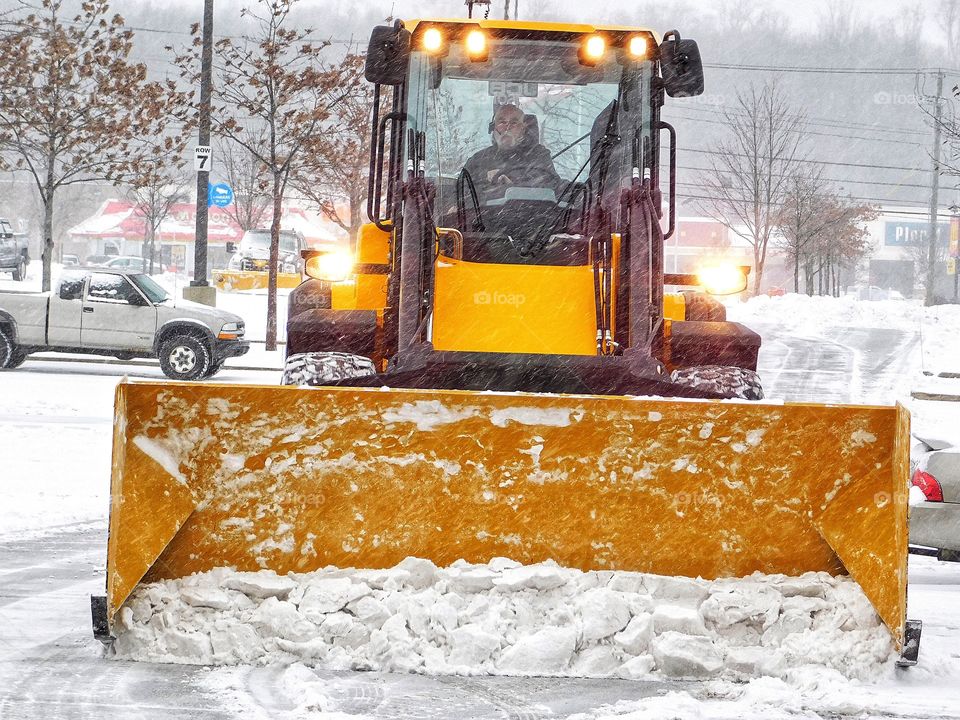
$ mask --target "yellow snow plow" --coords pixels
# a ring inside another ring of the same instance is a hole
[[[244,291],[258,289],[266,289],[268,285],[268,273],[263,271],[220,270],[212,270],[212,277],[215,287],[226,292]],[[293,288],[299,285],[302,279],[299,273],[277,273],[277,288]]]
[[[756,572],[794,576],[810,571],[852,575],[900,646],[904,640],[906,605],[908,417],[904,408],[687,401],[589,396],[334,388],[313,389],[136,382],[117,386],[106,599],[99,601],[99,632],[106,637],[122,604],[139,582],[181,577],[219,567],[301,573],[328,566],[383,568],[415,555],[445,566],[460,558],[479,563],[501,555],[529,564],[549,559],[572,568],[627,570],[705,578],[740,577]]]
[[[399,22],[373,30],[365,75],[374,85],[367,215],[353,254],[304,252],[306,281],[290,292],[284,384],[311,388],[122,383],[117,391],[106,597],[94,599],[95,633],[107,639],[120,608],[138,583],[227,567],[303,573],[329,565],[384,569],[412,554],[445,566],[461,558],[482,563],[502,555],[527,564],[551,559],[571,568],[623,570],[707,578],[818,572],[854,577],[909,663],[915,661],[920,628],[906,621],[909,418],[904,408],[750,403],[763,397],[756,371],[760,337],[739,323],[727,322],[723,305],[702,291],[665,292],[709,277],[717,293],[743,290],[744,273],[719,273],[722,258],[702,258],[702,267],[664,272],[664,243],[675,231],[675,132],[659,115],[665,96],[686,97],[704,91],[697,44],[670,30],[662,40],[649,30],[565,24],[470,20]],[[661,194],[660,151],[662,133],[670,144],[668,190]]]

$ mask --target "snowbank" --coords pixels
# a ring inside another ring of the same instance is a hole
[[[960,305],[942,305],[925,307],[917,300],[864,301],[849,297],[809,296],[791,293],[780,297],[756,296],[745,302],[733,302],[727,305],[727,319],[748,325],[760,323],[777,325],[779,331],[799,335],[818,335],[823,328],[882,328],[906,331],[919,331],[922,354],[922,370],[934,373],[945,372],[960,372]]]
[[[873,676],[893,657],[892,639],[853,580],[813,572],[794,578],[777,575],[711,581],[625,572],[568,570],[550,562],[525,567],[502,557],[480,566],[460,561],[443,570],[424,559],[409,558],[390,570],[327,569],[282,577],[268,570],[255,573],[219,569],[185,578],[140,586],[120,611],[114,655],[121,659],[204,664],[295,663],[330,669],[356,669],[466,675],[482,674],[640,678],[648,677],[741,679],[762,676],[779,677],[812,663],[859,679]]]

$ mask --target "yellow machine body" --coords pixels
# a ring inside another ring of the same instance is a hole
[[[793,575],[814,571],[853,575],[898,643],[902,641],[906,607],[908,415],[903,408],[656,400],[624,397],[479,393],[459,391],[273,387],[137,382],[117,386],[107,577],[107,608],[110,621],[137,584],[227,566],[243,570],[310,571],[327,565],[386,568],[413,554],[444,566],[460,558],[479,563],[504,555],[528,564],[549,559],[573,568],[614,569],[709,578],[746,576],[755,571]]]
[[[436,264],[436,298],[432,327],[432,343],[436,350],[596,355],[596,335],[594,283],[592,268],[588,266],[554,267],[543,266],[476,263],[440,256]]]

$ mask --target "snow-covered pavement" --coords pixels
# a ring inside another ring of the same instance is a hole
[[[301,664],[216,668],[106,660],[90,633],[89,594],[102,592],[113,392],[122,375],[163,379],[154,366],[62,362],[31,358],[20,370],[0,374],[0,442],[5,460],[0,473],[0,717],[254,717],[301,718],[390,717],[640,718],[865,716],[960,718],[960,566],[911,557],[909,615],[925,621],[920,666],[903,672],[886,667],[874,683],[851,682],[830,671],[797,670],[787,676],[734,683],[716,680],[691,683],[605,679],[438,677],[318,670]],[[804,300],[786,296],[733,310],[731,316],[757,328],[765,338],[760,370],[768,396],[775,399],[874,403],[907,402],[916,419],[945,429],[956,425],[957,404],[909,401],[909,392],[921,369],[960,371],[960,308],[939,309],[934,317],[915,306],[841,303],[821,300],[804,312]],[[280,373],[227,368],[216,381],[275,384]]]

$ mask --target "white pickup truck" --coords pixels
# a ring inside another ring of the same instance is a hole
[[[32,352],[53,351],[113,356],[124,360],[136,357],[157,357],[165,375],[176,380],[199,380],[211,377],[220,370],[225,360],[248,352],[244,321],[237,315],[200,304],[171,298],[165,290],[147,275],[108,268],[64,268],[55,291],[42,293],[0,292],[0,370],[18,367]]]

